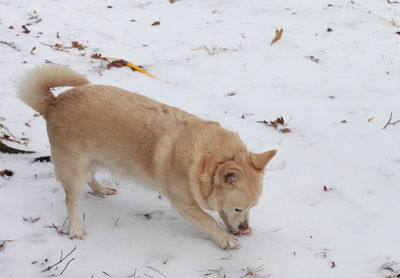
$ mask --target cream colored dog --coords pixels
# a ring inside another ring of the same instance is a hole
[[[77,206],[84,184],[88,183],[94,193],[102,196],[116,194],[118,190],[100,185],[95,177],[96,170],[102,167],[139,182],[149,184],[166,195],[174,207],[183,217],[204,231],[222,248],[239,248],[239,243],[233,234],[244,234],[249,233],[249,210],[257,203],[262,191],[264,168],[277,151],[273,150],[258,154],[249,152],[237,134],[224,129],[217,122],[205,121],[180,109],[163,104],[141,95],[135,94],[116,87],[99,85],[90,85],[87,79],[66,67],[54,65],[46,65],[29,71],[23,79],[19,88],[20,98],[45,118],[51,147],[51,155],[57,178],[63,185],[66,195],[66,203],[69,216],[69,238],[85,239],[86,234],[82,229],[78,219]],[[228,233],[208,214],[204,210],[218,211],[221,217],[232,234]],[[60,86],[70,86],[75,87],[55,97],[49,89]]]

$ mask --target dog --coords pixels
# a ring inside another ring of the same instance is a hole
[[[267,164],[276,154],[276,149],[260,153],[249,152],[237,134],[223,128],[216,122],[203,120],[194,115],[174,107],[163,104],[147,97],[112,86],[98,85],[91,85],[87,79],[67,67],[56,65],[43,65],[27,72],[22,79],[18,89],[20,99],[43,116],[47,123],[47,130],[51,148],[51,155],[57,180],[61,182],[66,194],[66,204],[69,217],[69,235],[71,239],[85,239],[87,234],[81,227],[78,217],[78,201],[86,182],[98,196],[117,194],[117,189],[103,186],[96,180],[95,173],[100,168],[105,168],[126,178],[152,187],[166,196],[179,214],[206,233],[221,247],[225,249],[240,248],[239,243],[235,235],[250,234],[249,221],[249,212],[257,203],[262,192],[264,171]],[[218,211],[229,232],[222,228],[205,210]],[[51,88],[68,85],[74,87],[54,97]]]

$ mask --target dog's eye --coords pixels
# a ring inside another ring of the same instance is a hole
[[[236,213],[237,212],[241,212],[243,210],[241,209],[235,208]]]

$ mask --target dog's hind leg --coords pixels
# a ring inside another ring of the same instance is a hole
[[[62,184],[64,188],[66,195],[66,203],[69,219],[69,235],[71,239],[86,239],[86,233],[81,227],[78,216],[78,204],[83,188],[88,176],[88,172],[89,168],[87,163],[83,161],[75,160],[71,157],[66,156],[58,157],[52,153],[52,158],[54,162],[55,170],[58,179]]]
[[[88,184],[92,189],[94,193],[94,194],[102,197],[106,195],[114,195],[118,193],[117,189],[109,187],[102,186],[96,179],[95,176],[95,169],[94,169],[91,167],[89,174],[88,180]]]

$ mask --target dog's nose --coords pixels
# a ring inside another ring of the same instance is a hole
[[[238,228],[239,228],[240,231],[244,232],[248,230],[249,229],[248,224],[248,222],[243,222],[245,223],[241,223]]]

